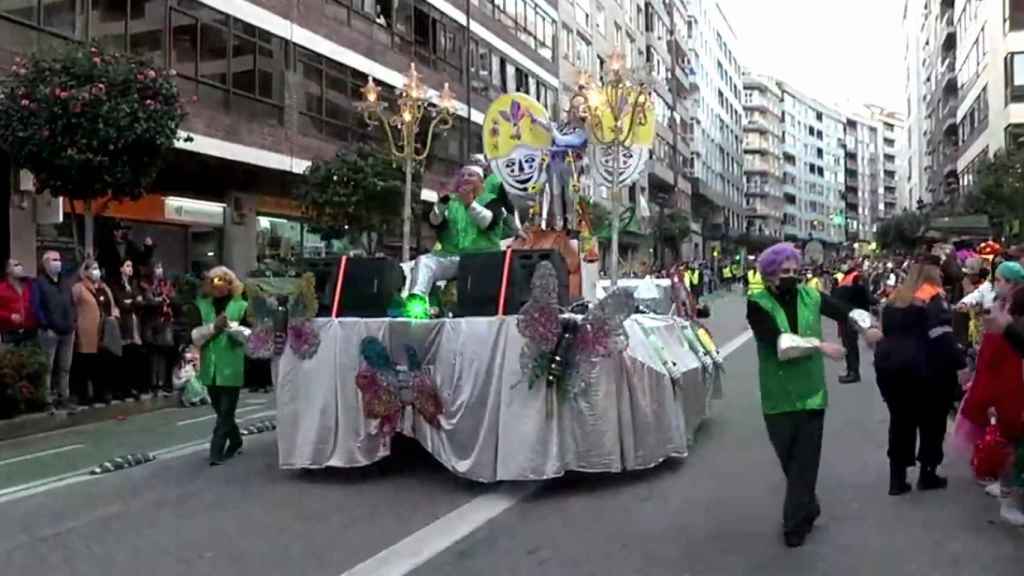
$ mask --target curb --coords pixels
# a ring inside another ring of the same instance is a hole
[[[92,408],[76,413],[58,411],[54,414],[38,413],[22,415],[10,420],[0,421],[0,441],[4,441],[83,425],[106,421],[165,409],[179,407],[177,397],[154,397],[149,399],[98,408]]]

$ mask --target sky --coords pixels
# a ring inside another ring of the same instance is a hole
[[[838,105],[846,109],[864,104],[877,104],[905,114],[905,102],[902,21],[903,0],[718,0],[739,41],[737,54],[742,65],[754,72],[773,76],[790,84],[803,93],[827,104]]]

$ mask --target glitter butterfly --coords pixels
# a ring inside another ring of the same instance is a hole
[[[617,289],[593,306],[584,317],[561,316],[557,301],[558,285],[554,267],[548,261],[538,264],[531,283],[531,296],[520,312],[517,327],[526,341],[521,356],[521,365],[528,378],[530,388],[542,379],[550,386],[563,387],[573,383],[571,392],[575,393],[583,386],[592,384],[596,377],[600,361],[627,348],[629,340],[623,324],[635,310],[635,301],[629,290]]]
[[[389,436],[400,429],[402,415],[406,406],[412,406],[428,424],[436,428],[440,426],[439,418],[444,412],[444,406],[438,389],[430,374],[424,368],[415,349],[411,346],[405,346],[408,366],[396,365],[383,343],[377,337],[365,337],[360,344],[360,354],[365,364],[356,374],[356,385],[362,394],[364,417],[380,421],[379,431]]]

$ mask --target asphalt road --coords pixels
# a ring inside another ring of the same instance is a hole
[[[247,438],[245,453],[224,467],[208,468],[200,443],[212,422],[177,423],[208,414],[201,410],[166,412],[0,445],[0,461],[80,443],[87,446],[0,465],[0,490],[43,479],[38,488],[0,498],[0,574],[194,576],[217,574],[346,575],[372,557],[408,554],[418,530],[436,545],[466,508],[513,491],[525,494],[456,543],[441,547],[413,572],[419,575],[725,575],[764,574],[1019,576],[1024,566],[1024,532],[997,524],[997,503],[983,494],[961,462],[949,462],[950,490],[895,499],[886,495],[886,414],[871,377],[856,386],[833,385],[819,489],[824,513],[819,527],[801,550],[784,549],[779,536],[783,482],[758,409],[753,346],[748,342],[728,358],[725,395],[699,433],[688,460],[668,462],[650,471],[615,475],[576,474],[539,484],[481,485],[454,478],[410,441],[398,443],[394,457],[363,469],[298,472],[278,471],[273,432]],[[50,485],[44,480],[121,452],[158,445],[167,449],[156,462],[97,478],[73,475]],[[743,331],[741,298],[716,300],[711,325],[721,343]],[[829,379],[834,382],[839,366],[832,366]]]

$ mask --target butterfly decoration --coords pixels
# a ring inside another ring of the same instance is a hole
[[[519,331],[526,341],[521,356],[521,365],[528,378],[530,388],[541,379],[549,386],[564,389],[575,395],[582,387],[593,384],[601,360],[626,349],[629,341],[623,324],[635,310],[635,302],[631,292],[621,288],[613,291],[591,308],[583,317],[561,316],[557,302],[558,284],[554,268],[550,262],[541,262],[535,271],[531,284],[531,297],[521,310],[517,325]]]
[[[427,423],[436,428],[440,426],[440,417],[445,412],[440,393],[430,373],[424,368],[414,347],[406,345],[407,366],[400,366],[395,363],[387,349],[379,339],[371,336],[363,339],[360,345],[360,354],[365,364],[356,374],[356,385],[362,395],[364,417],[379,420],[379,432],[389,436],[400,430],[401,418],[406,406],[412,406]]]

